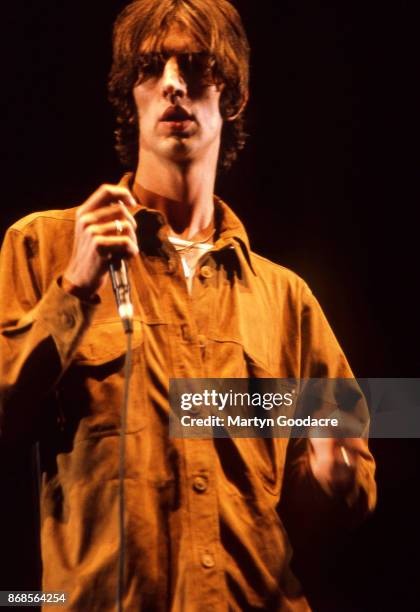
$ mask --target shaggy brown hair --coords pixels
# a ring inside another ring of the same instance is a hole
[[[189,32],[197,42],[201,50],[211,55],[215,60],[214,74],[215,82],[224,84],[220,101],[221,114],[224,120],[219,161],[219,167],[228,169],[245,142],[243,111],[248,98],[249,74],[249,44],[239,15],[234,7],[226,0],[135,0],[124,9],[115,22],[113,38],[113,62],[108,83],[109,99],[116,112],[117,126],[115,133],[117,150],[120,160],[125,167],[134,170],[137,163],[139,138],[137,114],[132,91],[139,80],[141,68],[140,48],[147,38],[148,52],[159,52],[169,28],[175,24]]]

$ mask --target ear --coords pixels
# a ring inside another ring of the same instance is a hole
[[[235,114],[230,116],[224,120],[230,122],[234,121],[241,115],[245,108],[247,104],[249,99],[249,96],[248,91],[245,95],[243,100],[238,110]]]

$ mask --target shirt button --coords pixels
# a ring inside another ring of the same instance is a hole
[[[213,555],[209,553],[204,553],[201,558],[201,562],[204,567],[206,568],[210,568],[214,567],[215,563],[215,561]]]
[[[204,348],[206,343],[206,339],[205,335],[199,334],[197,337],[197,339],[198,343],[201,348]]]
[[[200,272],[200,276],[203,278],[211,278],[213,275],[213,271],[211,267],[206,265],[205,265],[201,267]]]
[[[74,327],[76,323],[76,321],[74,315],[68,312],[62,312],[60,317],[64,328],[70,329]]]
[[[201,493],[207,490],[208,485],[207,481],[204,477],[198,476],[196,478],[195,476],[193,483],[193,487],[195,491]]]

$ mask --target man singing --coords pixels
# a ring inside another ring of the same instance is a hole
[[[295,440],[262,438],[180,439],[169,437],[169,378],[352,378],[351,370],[317,302],[305,282],[290,271],[252,253],[242,221],[214,193],[216,170],[230,165],[244,142],[243,114],[248,98],[249,46],[239,15],[227,0],[136,0],[126,7],[115,23],[113,64],[109,84],[110,99],[117,112],[117,151],[128,170],[119,185],[102,184],[80,207],[31,214],[13,225],[7,233],[1,253],[1,436],[10,444],[40,440],[42,474],[41,530],[44,591],[66,591],[69,610],[106,612],[115,609],[118,556],[118,463],[125,341],[108,276],[109,258],[118,256],[128,260],[134,314],[133,361],[126,436],[125,507],[126,562],[124,600],[125,610],[189,612],[245,610],[301,611],[310,609],[299,584],[290,569],[291,549],[279,510],[280,499],[287,500],[287,515],[312,519],[318,515],[342,524],[359,522],[375,505],[374,463],[365,441],[359,438]]]

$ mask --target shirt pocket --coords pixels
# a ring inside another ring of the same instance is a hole
[[[274,507],[279,499],[283,480],[287,440],[257,437],[251,438],[233,438],[214,439],[214,444],[218,459],[224,489],[228,494],[254,500],[258,507],[264,509],[266,504]]]
[[[106,319],[91,323],[82,340],[74,356],[74,361],[77,364],[90,365],[100,365],[117,359],[125,356],[127,345],[127,338],[123,330],[122,324],[120,319],[111,318],[113,319]],[[132,348],[134,353],[143,343],[143,334],[142,321],[136,317],[133,321]]]
[[[249,450],[252,463],[255,467],[256,472],[264,489],[275,498],[279,497],[282,487],[288,438],[274,437],[274,433],[272,437],[261,437],[250,440]],[[274,376],[273,372],[263,361],[261,357],[257,358],[245,350],[244,351],[247,364],[248,375],[253,381],[252,385],[254,392],[258,392],[263,397],[267,394],[271,396],[274,393],[285,393],[285,388],[280,380]],[[268,410],[263,416],[276,418],[279,414],[278,410],[273,409],[272,411]],[[282,412],[285,410],[282,406]]]
[[[280,494],[283,481],[287,443],[287,439],[273,438],[257,438],[249,440],[250,444],[248,449],[251,463],[255,468],[256,473],[263,487],[268,493],[277,498]]]
[[[71,366],[63,377],[57,391],[59,410],[59,417],[62,432],[75,443],[94,437],[100,437],[119,434],[121,425],[121,414],[125,374],[124,367],[127,345],[127,339],[119,319],[109,319],[92,323],[77,350]],[[146,424],[144,377],[145,370],[144,357],[144,337],[141,320],[136,318],[133,322],[132,351],[132,365],[129,392],[126,433],[134,433],[142,429]]]

